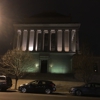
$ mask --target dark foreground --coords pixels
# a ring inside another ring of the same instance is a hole
[[[100,97],[97,97],[93,96],[95,97],[89,96],[73,96],[67,93],[60,93],[46,94],[31,93],[21,93],[17,91],[18,92],[14,91],[9,91],[5,92],[0,92],[0,100],[100,100]]]

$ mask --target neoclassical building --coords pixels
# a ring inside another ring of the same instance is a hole
[[[30,51],[30,52],[34,57],[33,63],[32,63],[28,72],[37,73],[49,73],[60,74],[64,74],[71,73],[72,71],[72,58],[75,53],[79,50],[79,41],[78,36],[79,36],[78,32],[79,32],[80,23],[72,23],[70,19],[70,16],[64,16],[56,13],[50,14],[52,13],[44,13],[46,14],[41,14],[30,18],[24,19],[24,22],[21,22],[14,24],[15,34],[14,44],[14,48],[22,49],[24,51]]]

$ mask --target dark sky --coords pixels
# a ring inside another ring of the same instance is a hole
[[[88,39],[89,44],[90,43],[95,54],[100,55],[99,50],[100,52],[100,44],[99,46],[100,34],[99,36],[100,32],[100,0],[1,0],[1,5],[0,5],[2,9],[1,8],[1,12],[2,16],[4,16],[8,18],[16,19],[17,18],[30,16],[44,12],[51,11],[55,11],[62,14],[67,15],[71,15],[73,21],[81,23],[80,32],[79,30],[80,37],[80,41]],[[4,49],[8,48],[10,46],[3,42],[2,46],[5,45],[6,47]],[[0,50],[2,51],[3,50],[0,46]],[[3,36],[1,35],[0,35],[1,37]],[[8,44],[10,43],[9,41]]]

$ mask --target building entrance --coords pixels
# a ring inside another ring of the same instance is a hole
[[[47,73],[47,60],[41,60],[41,73]]]

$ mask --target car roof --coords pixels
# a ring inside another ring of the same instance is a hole
[[[49,80],[33,80],[36,81],[42,81],[49,82],[53,82]]]

